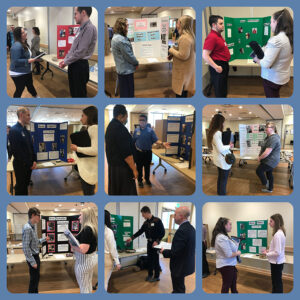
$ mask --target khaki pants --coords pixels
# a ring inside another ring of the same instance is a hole
[[[112,259],[110,254],[105,253],[105,289],[107,292],[108,283],[112,273],[114,266],[114,264],[113,259]]]

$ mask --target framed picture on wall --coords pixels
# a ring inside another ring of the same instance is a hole
[[[55,232],[55,222],[53,221],[48,221],[47,224],[47,232]]]
[[[72,221],[71,230],[72,231],[79,231],[79,221]]]
[[[55,244],[48,244],[48,252],[50,253],[54,253],[55,251]]]
[[[51,243],[55,243],[55,233],[49,233],[47,235],[49,238],[50,239],[46,242]]]

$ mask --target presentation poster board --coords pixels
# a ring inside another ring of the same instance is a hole
[[[259,220],[255,221],[237,221],[237,231],[238,237],[243,238],[240,244],[240,249],[242,253],[261,254],[267,248],[268,226],[268,220]]]
[[[125,216],[115,215],[111,214],[111,222],[113,231],[115,236],[117,247],[117,249],[121,250],[128,249],[133,249],[133,242],[131,242],[128,246],[125,241],[133,235],[133,217],[131,216]]]
[[[75,215],[73,216],[42,216],[42,237],[49,237],[49,240],[43,243],[42,248],[42,252],[43,256],[50,253],[70,253],[70,247],[69,242],[67,238],[64,234],[65,229],[69,229],[75,237],[80,232],[81,225],[78,219],[80,215]]]
[[[190,160],[191,148],[192,138],[194,130],[194,119],[195,115],[193,114],[194,115],[182,116],[181,119],[181,128],[180,137],[179,152],[179,156],[183,158],[184,160],[188,161]]]
[[[167,142],[171,143],[169,148],[165,150],[165,155],[167,156],[178,155],[179,153],[180,138],[181,130],[181,124],[182,118],[179,116],[168,116],[167,121]]]
[[[68,135],[67,137],[68,129],[68,122],[60,123],[39,123],[31,122],[31,138],[32,136],[34,150],[37,155],[37,161],[58,160],[67,161],[67,145]]]
[[[268,40],[270,37],[271,30],[270,28],[271,16],[261,18],[236,18],[224,17],[225,33],[225,39],[231,55],[230,61],[237,59],[252,59],[249,54],[253,51],[249,45],[250,41],[255,41],[262,47],[266,45]]]
[[[155,18],[133,19],[128,19],[128,23],[129,25],[127,37],[131,41],[134,53],[137,58],[167,58],[168,55],[169,17],[164,17],[162,18]]]
[[[77,36],[79,33],[79,25],[57,25],[57,58],[59,59],[63,59],[69,51],[70,50],[74,40]]]
[[[249,125],[239,124],[239,129],[240,149],[240,153],[241,157],[248,157],[257,158],[260,152],[262,143],[263,141],[266,137],[267,136],[265,132],[265,124],[261,125],[257,124]]]

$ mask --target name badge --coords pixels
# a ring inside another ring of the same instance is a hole
[[[22,133],[22,137],[25,137],[25,133],[22,131],[21,135]]]
[[[154,227],[156,225],[153,223],[151,223],[151,227]]]
[[[140,131],[137,131],[137,132],[138,137],[141,133]]]

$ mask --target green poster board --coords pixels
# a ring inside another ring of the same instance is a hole
[[[270,25],[271,17],[259,18],[236,18],[224,17],[225,33],[225,39],[229,49],[231,56],[230,61],[237,59],[251,59],[250,54],[252,50],[249,44],[252,41],[256,41],[261,47],[265,46],[270,37]]]
[[[246,238],[241,241],[240,247],[241,253],[250,253],[257,254],[261,253],[265,250],[267,246],[268,226],[268,220],[259,220],[257,221],[237,221],[237,233],[239,238]]]
[[[111,218],[111,222],[114,234],[116,239],[117,249],[120,250],[129,249],[133,249],[133,243],[132,241],[128,247],[126,244],[126,240],[132,236],[133,234],[133,217],[131,216],[127,216],[113,215],[112,213]]]

